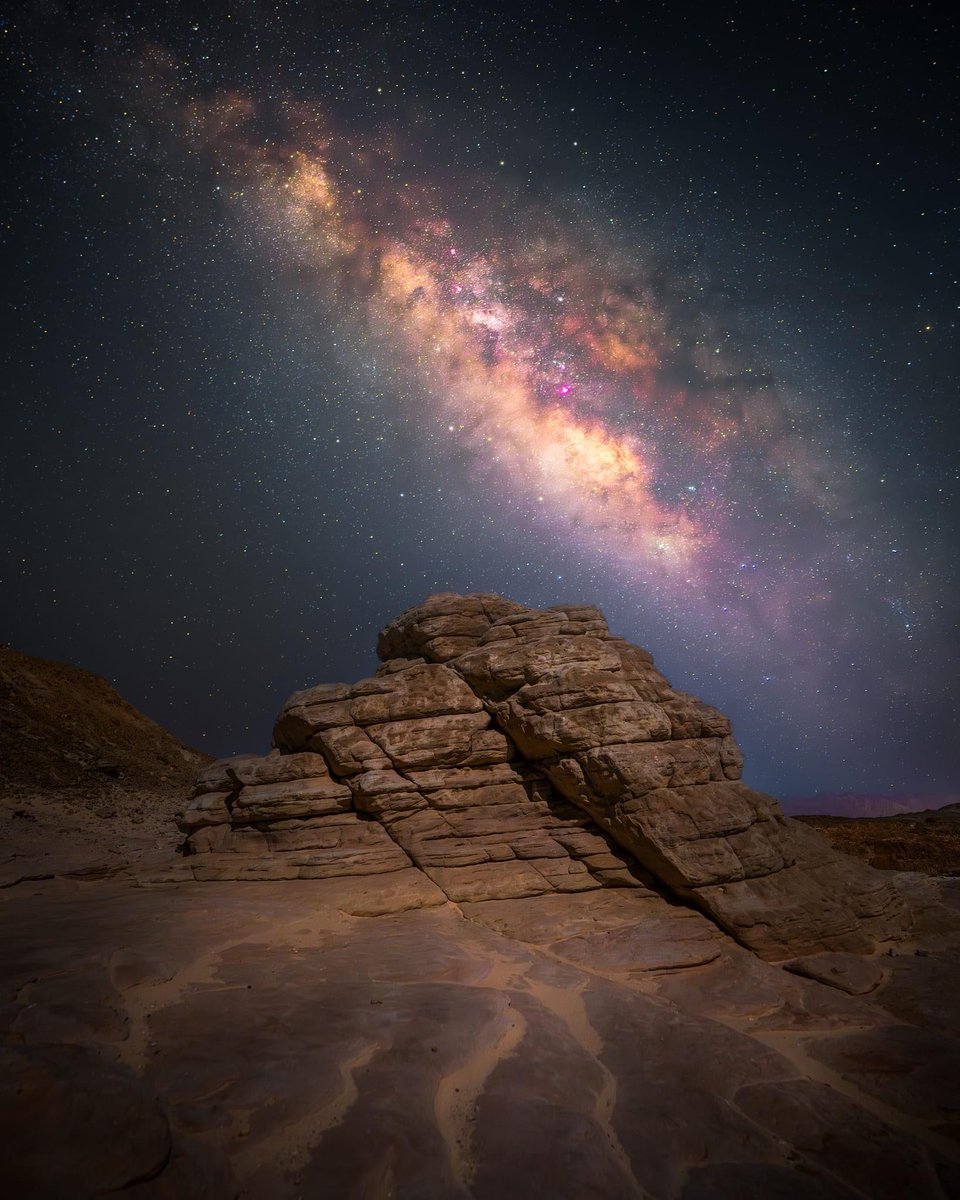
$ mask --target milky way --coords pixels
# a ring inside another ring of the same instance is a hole
[[[564,537],[611,564],[623,585],[642,588],[691,621],[781,669],[786,660],[815,681],[845,645],[851,587],[861,591],[873,533],[856,521],[864,493],[853,481],[860,467],[842,456],[842,439],[773,376],[738,355],[733,336],[690,280],[670,279],[643,247],[626,252],[613,233],[518,201],[505,178],[473,182],[481,197],[469,200],[469,184],[445,185],[405,167],[402,147],[394,136],[357,146],[308,104],[273,107],[267,123],[254,101],[235,95],[188,107],[183,136],[229,172],[231,192],[265,254],[282,255],[307,271],[317,296],[350,330],[358,354],[373,353],[395,373],[432,455],[468,448],[476,472],[491,474],[523,510],[541,509]]]
[[[497,590],[535,608],[574,600],[600,604],[616,631],[649,649],[671,679],[731,713],[753,783],[774,791],[953,789],[956,652],[956,184],[947,110],[956,100],[945,26],[885,8],[766,14],[628,6],[479,6],[474,3],[248,4],[192,15],[177,5],[111,5],[28,7],[5,27],[16,75],[9,133],[5,384],[10,400],[0,481],[4,637],[26,650],[102,672],[148,714],[214,755],[252,750],[284,694],[318,680],[364,676],[377,627],[432,591]]]

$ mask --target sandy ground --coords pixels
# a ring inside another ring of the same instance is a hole
[[[6,788],[0,796],[0,889],[15,884],[21,879],[60,876],[106,876],[149,861],[170,861],[182,840],[173,815],[183,807],[182,796],[158,789],[104,789],[94,792],[77,789],[34,790],[23,788]]]

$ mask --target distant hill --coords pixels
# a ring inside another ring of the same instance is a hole
[[[936,876],[960,876],[960,804],[948,804],[939,808],[882,817],[864,818],[848,818],[832,816],[801,816],[800,820],[816,829],[830,840],[836,848],[881,870],[914,871]]]
[[[928,794],[923,795],[897,794],[826,793],[813,796],[792,796],[781,798],[779,803],[788,816],[818,815],[854,818],[876,818],[939,809],[948,805],[960,803],[960,793]]]
[[[132,706],[106,680],[74,666],[37,658],[7,647],[0,647],[0,889],[24,880],[47,878],[55,874],[108,875],[151,854],[170,855],[178,838],[174,817],[183,806],[197,772],[210,761],[209,756],[190,748]]]
[[[174,791],[184,795],[198,769],[210,758],[186,746],[158,724],[134,709],[106,680],[74,666],[28,655],[4,646],[0,650],[0,794],[24,791],[67,790],[97,794],[119,789]]]

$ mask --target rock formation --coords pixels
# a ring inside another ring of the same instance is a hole
[[[383,664],[374,676],[355,685],[325,684],[291,695],[278,716],[271,755],[221,760],[202,771],[180,825],[187,835],[185,864],[196,879],[276,879],[389,874],[416,867],[453,902],[464,902],[608,888],[649,889],[698,908],[748,948],[774,962],[823,952],[866,953],[901,931],[906,917],[900,894],[878,873],[835,852],[814,831],[784,817],[775,801],[741,782],[743,760],[725,716],[691,695],[672,689],[647,652],[611,634],[597,608],[577,605],[536,611],[496,596],[440,594],[403,613],[382,631],[377,649]]]

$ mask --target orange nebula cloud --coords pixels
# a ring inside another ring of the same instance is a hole
[[[462,428],[474,451],[511,480],[521,496],[547,502],[581,532],[635,564],[655,560],[660,568],[689,574],[709,536],[682,508],[666,506],[654,493],[651,451],[634,436],[611,432],[599,417],[576,412],[593,372],[636,376],[656,365],[656,352],[637,327],[645,322],[640,308],[621,304],[613,320],[606,313],[599,324],[579,308],[577,295],[567,295],[562,282],[504,271],[504,264],[460,245],[449,222],[404,213],[399,229],[377,229],[369,213],[363,189],[346,187],[322,156],[295,151],[285,161],[260,164],[261,197],[279,227],[293,233],[304,253],[335,288],[361,286],[366,322],[435,399],[441,419]]]

